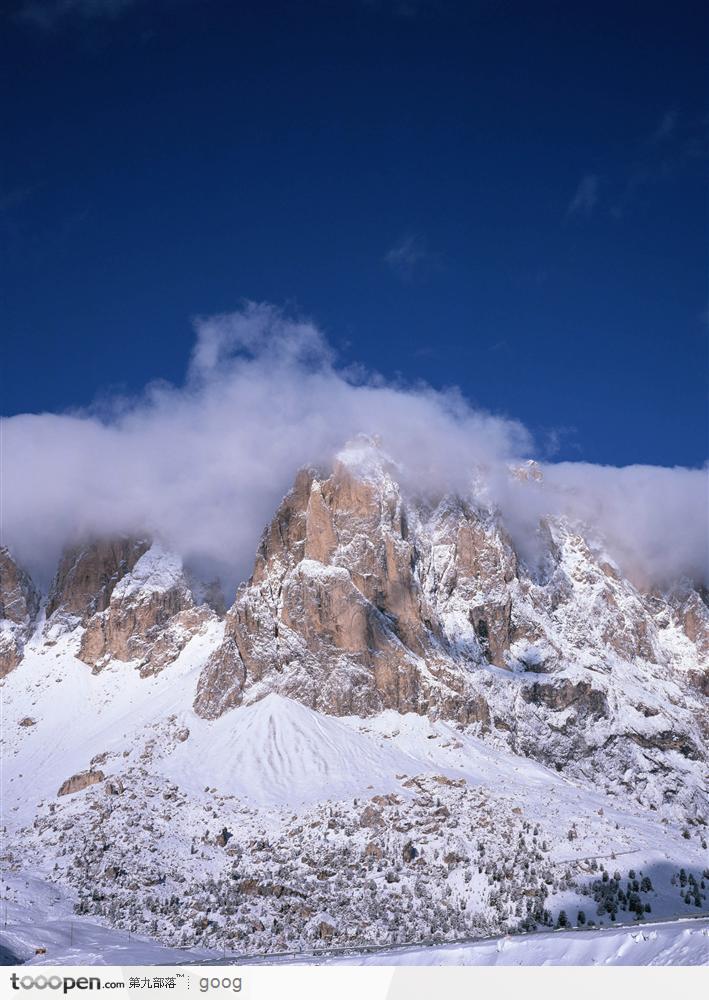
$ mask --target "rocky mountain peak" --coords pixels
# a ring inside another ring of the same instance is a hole
[[[252,579],[240,590],[226,620],[224,640],[202,670],[195,701],[196,712],[210,719],[272,691],[333,715],[372,715],[387,708],[451,719],[507,741],[514,750],[589,775],[606,747],[614,747],[603,769],[609,781],[632,766],[634,773],[655,772],[670,747],[686,761],[702,758],[701,713],[691,672],[700,673],[702,601],[695,598],[672,610],[666,602],[665,626],[656,606],[624,577],[599,540],[560,518],[540,526],[546,551],[543,573],[525,566],[496,514],[455,495],[425,502],[403,495],[393,465],[367,442],[359,442],[336,460],[330,472],[302,470],[263,536]],[[646,779],[640,789],[650,796],[677,795]]]
[[[246,687],[264,683],[327,711],[371,713],[386,708],[424,713],[444,703],[462,718],[477,717],[481,700],[463,698],[466,670],[481,662],[503,665],[510,642],[510,598],[506,589],[517,573],[516,555],[495,517],[453,496],[425,504],[404,497],[396,478],[396,467],[373,441],[359,439],[338,455],[329,474],[303,470],[263,536],[253,575],[228,615],[225,641],[204,672],[197,694],[196,709],[210,717],[239,702]]]
[[[98,671],[112,660],[136,661],[142,675],[156,673],[176,658],[192,636],[214,615],[207,605],[197,606],[190,590],[180,557],[162,546],[159,542],[154,542],[112,588],[108,605],[89,617],[81,641],[78,657]]]

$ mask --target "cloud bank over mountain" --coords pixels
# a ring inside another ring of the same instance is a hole
[[[105,400],[98,409],[59,414],[22,414],[2,421],[2,540],[31,571],[46,583],[63,544],[87,535],[123,532],[157,534],[205,572],[217,572],[232,585],[249,575],[259,535],[300,466],[329,463],[345,442],[359,434],[380,437],[383,450],[398,464],[403,485],[412,492],[469,494],[499,505],[512,536],[524,549],[543,514],[560,513],[590,521],[605,535],[612,556],[643,582],[661,584],[682,576],[707,581],[707,470],[637,466],[621,469],[578,463],[545,464],[542,484],[510,479],[509,465],[534,455],[533,437],[519,421],[474,409],[457,391],[397,384],[361,370],[340,368],[324,336],[313,322],[291,317],[269,304],[247,303],[237,312],[195,320],[196,342],[184,384],[151,383],[138,398]]]

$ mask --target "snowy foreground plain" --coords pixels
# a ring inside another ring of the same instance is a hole
[[[70,899],[62,896],[55,886],[33,879],[10,879],[10,883],[24,903],[8,903],[6,925],[0,928],[0,948],[27,965],[95,965],[118,966],[136,965],[229,964],[364,965],[499,966],[626,965],[709,966],[709,918],[686,919],[588,931],[569,930],[500,937],[472,943],[383,949],[374,953],[322,956],[314,952],[297,957],[232,960],[210,951],[172,949],[73,916]],[[34,955],[37,947],[47,948],[46,955]]]

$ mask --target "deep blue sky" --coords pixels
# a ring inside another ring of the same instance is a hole
[[[707,366],[709,315],[706,178],[709,165],[708,8],[703,2],[517,2],[425,0],[237,0],[5,0],[0,28],[2,303],[2,411],[7,414],[84,405],[113,387],[134,392],[156,376],[181,382],[192,343],[191,316],[233,309],[245,298],[289,304],[320,323],[346,363],[358,361],[391,377],[459,385],[475,404],[522,419],[559,457],[609,463],[700,464],[707,456]]]

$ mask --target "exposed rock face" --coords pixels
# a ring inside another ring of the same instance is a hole
[[[62,796],[75,793],[104,780],[105,776],[103,772],[99,770],[92,770],[77,773],[63,782],[58,791],[56,796]]]
[[[175,555],[154,544],[113,587],[107,607],[88,618],[81,642],[79,657],[97,671],[110,660],[139,661],[141,676],[156,673],[177,657],[188,641],[214,615],[206,605],[196,607],[183,573],[181,561]]]
[[[63,555],[50,591],[47,607],[48,620],[56,611],[85,623],[93,614],[107,609],[114,587],[133,567],[150,546],[148,541],[128,538],[106,539],[68,548]]]
[[[97,672],[111,660],[136,661],[142,675],[156,673],[176,658],[190,639],[216,616],[211,606],[219,607],[223,600],[218,582],[205,586],[193,581],[190,587],[178,557],[145,539],[119,538],[93,541],[65,550],[49,592],[44,639],[52,644],[60,634],[79,627],[80,641],[79,657]],[[33,629],[39,606],[39,598],[29,579],[16,565],[5,549],[0,551],[0,677],[16,666],[22,658],[24,641]],[[199,592],[204,603],[196,604],[191,587]]]
[[[387,708],[421,713],[437,707],[465,720],[479,711],[476,704],[466,707],[464,675],[456,666],[462,650],[467,660],[485,657],[471,617],[465,619],[463,636],[457,630],[452,648],[434,596],[425,587],[423,569],[435,575],[430,548],[418,547],[398,486],[383,461],[368,476],[357,475],[346,461],[340,461],[330,477],[320,478],[312,471],[302,471],[263,537],[250,584],[242,589],[228,615],[225,640],[201,676],[195,707],[199,713],[212,718],[241,701],[243,688],[259,683],[333,714],[371,714]],[[460,534],[462,551],[460,575],[464,583],[480,562],[488,561],[501,579],[514,572],[514,556],[509,546],[494,544],[472,555],[473,535],[479,528],[476,515],[462,504],[455,507],[456,526],[446,525],[451,534]],[[510,610],[504,602],[501,608],[490,606],[489,617],[494,655],[499,657]]]
[[[251,580],[241,589],[227,616],[224,642],[206,664],[197,687],[195,710],[211,719],[273,690],[332,715],[372,715],[384,709],[437,715],[492,731],[516,750],[592,779],[602,759],[605,777],[624,778],[633,797],[659,804],[680,794],[688,763],[707,757],[701,729],[707,706],[695,679],[705,671],[705,604],[694,590],[680,602],[639,592],[622,574],[587,530],[558,520],[541,525],[542,559],[534,569],[521,563],[495,514],[450,496],[426,503],[402,495],[393,466],[376,450],[357,445],[343,453],[329,476],[303,470],[262,538]],[[528,467],[521,478],[539,489],[540,471]],[[659,784],[648,776],[664,770],[672,776]]]
[[[0,549],[0,678],[5,676],[18,665],[22,657],[24,643],[31,633],[39,608],[39,596],[29,576],[16,563],[7,548]]]
[[[39,598],[30,578],[16,563],[7,548],[1,547],[0,552],[0,619],[9,621],[16,624],[24,625],[33,620],[37,613],[39,606]]]

